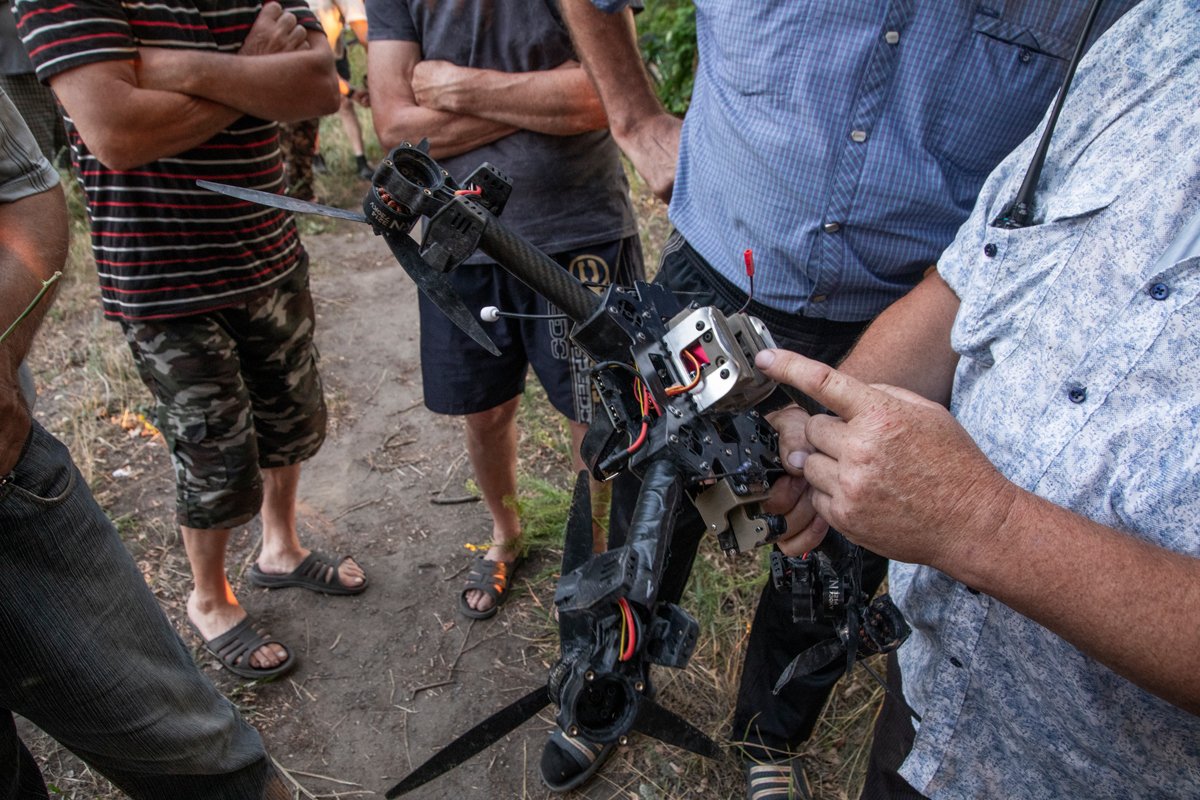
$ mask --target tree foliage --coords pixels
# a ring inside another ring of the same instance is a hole
[[[691,0],[647,0],[645,10],[638,15],[637,22],[642,53],[651,74],[654,78],[659,98],[670,112],[681,115],[686,112],[692,92],[694,74],[697,61],[697,48],[695,26],[695,9]]]

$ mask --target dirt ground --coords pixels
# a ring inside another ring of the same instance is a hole
[[[364,226],[335,222],[303,237],[312,259],[312,286],[318,312],[317,340],[331,417],[328,441],[303,472],[299,522],[304,543],[331,554],[353,554],[369,573],[370,589],[358,597],[327,597],[299,589],[269,591],[251,587],[241,578],[256,556],[260,531],[256,521],[233,535],[228,561],[232,583],[247,612],[297,654],[300,664],[288,678],[264,685],[247,685],[217,666],[185,623],[189,571],[173,521],[173,487],[167,454],[159,441],[102,422],[87,443],[93,489],[118,525],[164,608],[211,678],[261,731],[275,759],[296,784],[296,798],[376,797],[470,726],[543,682],[556,644],[550,617],[557,552],[533,553],[509,602],[493,620],[470,622],[455,612],[463,572],[472,554],[463,545],[489,541],[490,521],[481,502],[434,503],[466,499],[473,489],[458,421],[427,412],[421,401],[415,289],[378,238]],[[548,710],[490,749],[409,796],[420,798],[551,798],[538,779],[537,762],[552,721]],[[709,787],[708,767],[699,768],[694,792],[662,789],[654,775],[693,772],[688,755],[636,738],[578,798],[719,797]],[[89,335],[116,336],[114,325],[96,321],[93,313],[71,342],[49,345],[34,356],[42,387],[40,417],[66,438],[72,421],[61,411],[77,390],[65,366],[86,368]],[[52,790],[73,798],[114,797],[103,781],[43,737],[37,748]],[[560,451],[524,440],[524,467],[565,485],[567,464]],[[134,384],[129,404],[149,401]],[[115,346],[111,359],[128,358]],[[120,403],[108,397],[106,414]]]

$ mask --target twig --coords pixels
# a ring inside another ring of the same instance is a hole
[[[386,449],[392,446],[392,442],[395,437],[402,435],[405,431],[396,431],[389,435],[385,440],[382,446],[382,449]],[[417,442],[417,438],[409,438],[395,445],[397,447],[402,447]]]
[[[333,651],[337,646],[340,642],[342,635],[340,631],[335,639],[328,649],[329,651]]]
[[[411,690],[409,701],[410,702],[415,699],[420,692],[458,683],[454,680],[444,680],[437,682],[420,686],[419,686]]]
[[[330,519],[332,523],[353,512],[380,502],[385,498],[382,494],[381,496],[374,499],[362,502],[350,507]]]
[[[361,788],[363,784],[333,778],[328,776],[293,769],[291,774],[318,779],[337,784]]]
[[[380,378],[375,387],[364,400],[364,403],[373,399],[381,387],[387,375],[387,368],[385,367],[381,372]]]
[[[447,676],[452,676],[463,653],[466,644],[469,639],[476,620],[472,618],[469,623],[462,641],[456,655],[448,668]]]
[[[62,276],[62,271],[56,271],[51,277],[43,282],[41,288],[33,299],[0,336],[0,343],[2,343],[12,332],[34,309],[41,301],[50,289]]]
[[[455,505],[481,501],[480,495],[464,495],[462,496],[444,498],[436,495],[430,499],[430,503],[436,505]]]
[[[317,800],[316,796],[310,792],[281,764],[271,755],[271,762],[284,777],[294,785],[298,792],[311,800]]]
[[[423,404],[423,399],[418,399],[408,406],[394,413],[402,414],[407,412]]]

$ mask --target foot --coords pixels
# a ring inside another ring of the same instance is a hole
[[[785,761],[761,762],[746,762],[747,800],[811,800],[811,790],[802,764],[798,758]]]
[[[294,551],[267,552],[264,548],[256,562],[259,570],[268,575],[289,575],[307,558],[311,551],[305,547]],[[366,581],[365,571],[353,558],[348,556],[339,563],[336,568],[330,568],[331,574],[319,576],[326,583],[340,583],[349,588],[361,587]]]
[[[615,750],[616,744],[601,745],[579,737],[573,737],[556,728],[543,749],[539,769],[544,784],[554,793],[564,793],[582,786],[602,767]]]
[[[490,561],[503,561],[511,567],[515,562],[520,552],[519,543],[507,543],[503,544],[492,544],[484,558]],[[465,602],[473,611],[484,612],[492,608],[496,602],[492,597],[483,591],[475,590],[470,590],[464,593]]]
[[[189,597],[187,605],[188,618],[206,642],[210,641],[231,630],[248,616],[234,598],[232,603],[215,601],[201,601],[193,590]],[[271,669],[284,663],[289,655],[288,650],[279,643],[271,642],[255,650],[249,657],[249,666],[258,669]],[[234,597],[230,591],[229,598]]]

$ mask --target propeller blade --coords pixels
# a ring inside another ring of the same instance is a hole
[[[577,477],[568,514],[564,544],[561,574],[565,576],[586,563],[593,553],[593,513],[590,492],[590,478],[586,471],[581,470]]]
[[[415,242],[405,233],[382,233],[383,237],[397,260],[419,289],[444,314],[458,327],[492,355],[499,356],[500,351],[484,331],[477,318],[466,306],[445,275],[429,266],[423,259]]]
[[[386,793],[388,799],[399,797],[442,775],[483,750],[521,725],[551,702],[547,687],[542,686],[489,717],[456,739],[422,764]]]
[[[639,712],[632,729],[671,745],[708,758],[718,758],[720,751],[718,745],[709,737],[683,718],[644,696],[640,702]]]
[[[846,646],[840,638],[831,638],[818,643],[800,653],[789,663],[782,673],[773,690],[773,694],[778,694],[794,677],[808,675],[825,668],[846,655]]]
[[[205,180],[195,181],[200,187],[229,196],[259,204],[299,213],[310,213],[365,223],[367,222],[365,215],[360,212],[327,206],[282,195],[253,189],[212,182]]]

